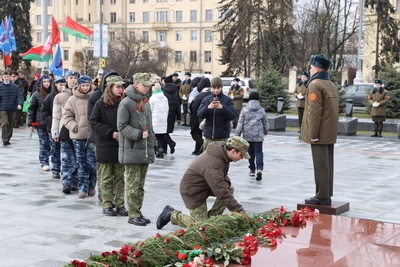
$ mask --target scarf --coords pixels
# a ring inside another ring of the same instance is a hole
[[[307,89],[312,80],[316,79],[329,80],[330,80],[329,72],[325,71],[322,71],[317,73],[313,76],[307,81],[306,85]]]

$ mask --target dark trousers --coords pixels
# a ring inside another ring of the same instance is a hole
[[[324,199],[330,198],[333,194],[333,185],[334,163],[334,144],[325,145],[321,145],[311,144],[311,148],[314,168],[314,172],[316,189],[316,197]]]
[[[13,133],[14,122],[16,117],[16,111],[0,111],[0,123],[2,127],[2,138],[3,142],[8,141],[10,141],[11,138]]]
[[[298,109],[298,119],[300,131],[301,131],[301,127],[303,119],[304,112],[304,108],[300,107]]]
[[[164,150],[165,153],[166,151],[167,145],[166,140],[167,142],[167,138],[166,135],[168,134],[155,134],[158,144],[158,147],[154,149],[157,151],[160,151],[160,149]]]
[[[251,158],[249,160],[249,169],[254,172],[257,170],[263,170],[263,150],[262,152],[263,146],[263,142],[249,142],[249,145],[248,152]]]
[[[196,142],[195,146],[195,150],[193,152],[194,154],[198,154],[202,152],[203,140],[202,134],[202,130],[200,130],[198,125],[192,125],[191,127],[191,131],[190,133],[192,137],[192,139]]]

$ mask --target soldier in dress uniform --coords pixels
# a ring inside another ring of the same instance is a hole
[[[368,97],[368,101],[371,105],[371,113],[372,119],[374,123],[374,134],[370,137],[382,137],[383,123],[386,119],[386,110],[387,104],[390,98],[388,91],[384,89],[383,85],[383,81],[380,79],[376,79],[374,82],[375,86],[373,90],[370,91]]]
[[[339,105],[339,98],[337,89],[334,83],[330,81],[330,77],[327,71],[331,66],[331,60],[323,54],[318,55],[312,55],[310,59],[310,79],[306,86],[308,89],[306,94],[305,107],[305,115],[302,123],[301,140],[311,144],[316,190],[315,196],[305,200],[305,204],[311,204],[330,205],[333,192],[334,154],[334,144],[336,143],[338,127]]]
[[[244,89],[241,87],[240,80],[239,78],[234,78],[230,89],[228,95],[233,101],[236,112],[236,116],[234,120],[233,121],[233,128],[236,128],[241,110],[242,110],[243,105]]]
[[[303,118],[304,113],[305,101],[306,89],[307,91],[306,84],[308,80],[309,76],[310,75],[306,72],[302,72],[301,79],[299,83],[297,85],[295,91],[295,97],[297,98],[297,102],[296,104],[298,111],[298,120],[300,129],[299,132],[301,132],[301,126]]]

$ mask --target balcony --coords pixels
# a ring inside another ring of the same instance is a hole
[[[170,23],[168,22],[156,22],[152,23],[152,25],[151,30],[158,31],[166,31],[170,30]]]

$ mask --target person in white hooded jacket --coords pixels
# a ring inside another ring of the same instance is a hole
[[[158,145],[155,149],[156,157],[163,158],[164,151],[163,150],[163,145],[165,145],[166,140],[165,140],[167,132],[168,122],[167,124],[167,119],[169,108],[168,100],[161,89],[161,85],[156,82],[152,88],[152,95],[149,100],[152,112],[152,116],[153,130],[155,133],[157,139]]]

